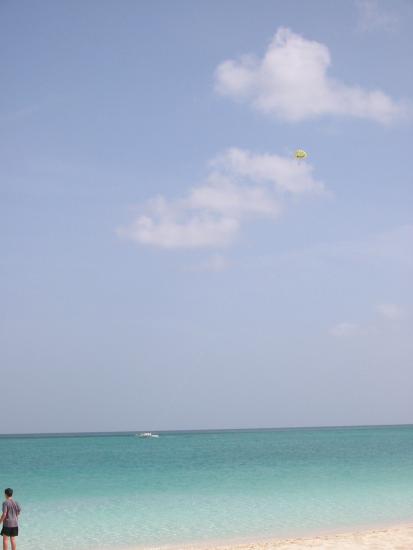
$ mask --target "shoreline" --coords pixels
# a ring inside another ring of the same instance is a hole
[[[372,527],[330,532],[325,531],[318,534],[276,538],[274,537],[262,539],[246,539],[230,541],[207,541],[203,542],[152,546],[132,546],[126,547],[122,550],[303,550],[307,549],[330,550],[354,550],[358,549],[375,550],[413,550],[413,521],[411,523]],[[104,550],[96,548],[93,550]]]

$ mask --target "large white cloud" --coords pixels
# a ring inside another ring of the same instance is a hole
[[[325,44],[308,40],[286,28],[279,28],[262,59],[248,55],[236,60],[228,60],[218,65],[215,76],[215,84],[217,92],[225,96],[250,103],[260,111],[293,122],[316,117],[322,115],[346,115],[375,120],[382,123],[388,123],[401,116],[404,111],[403,105],[393,100],[380,90],[367,91],[358,86],[349,86],[328,76],[327,72],[331,63],[330,52]]]
[[[276,219],[279,215],[288,194],[321,193],[324,185],[313,178],[311,165],[307,164],[300,164],[290,158],[286,158],[275,155],[261,155],[234,148],[227,151],[211,162],[211,171],[204,183],[191,188],[183,198],[170,200],[160,196],[150,200],[140,208],[139,216],[128,225],[118,230],[119,235],[131,239],[139,244],[170,248],[224,247],[233,242],[237,236],[243,224],[252,219]]]

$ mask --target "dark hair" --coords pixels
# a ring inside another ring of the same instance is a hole
[[[5,491],[5,495],[8,497],[12,497],[13,493],[13,489],[9,488],[6,488]]]

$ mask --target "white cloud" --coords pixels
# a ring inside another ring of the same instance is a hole
[[[194,215],[183,221],[178,221],[167,216],[164,218],[156,218],[150,214],[148,215],[142,215],[126,228],[121,228],[118,232],[119,235],[135,241],[140,244],[158,246],[164,248],[187,248],[217,246],[220,247],[225,246],[232,242],[239,229],[239,221],[229,218],[216,218],[199,215]]]
[[[129,225],[118,230],[119,235],[141,244],[169,248],[226,247],[235,240],[243,224],[249,220],[266,218],[275,219],[280,215],[283,200],[287,194],[321,193],[325,187],[313,178],[311,165],[298,165],[293,160],[273,155],[259,155],[233,148],[211,162],[212,171],[203,184],[191,188],[185,197],[177,200],[168,200],[161,196],[152,199],[142,206],[138,217]]]
[[[324,44],[308,40],[286,28],[279,28],[262,59],[250,55],[242,57],[238,60],[227,60],[219,65],[215,74],[215,86],[218,93],[242,101],[251,103],[257,110],[291,122],[299,121],[323,115],[345,115],[375,120],[381,123],[388,123],[399,117],[404,111],[404,107],[379,90],[368,91],[358,86],[349,86],[328,76],[327,71],[331,63],[329,50]]]
[[[396,13],[387,11],[381,8],[377,0],[356,0],[356,5],[358,12],[358,28],[362,31],[379,31],[381,30],[389,32],[397,30],[400,20]]]
[[[405,312],[403,308],[399,305],[392,303],[384,303],[378,305],[376,309],[379,314],[386,319],[392,321],[397,321],[403,319],[405,316]]]
[[[209,176],[206,184],[193,188],[187,202],[188,207],[218,213],[224,215],[231,215],[238,219],[244,216],[264,216],[275,217],[279,214],[280,206],[272,191],[262,187],[254,186],[239,185],[229,178],[218,173],[214,173]]]
[[[341,338],[344,337],[350,337],[355,335],[360,332],[360,327],[357,323],[351,322],[341,322],[331,327],[329,332],[332,336]]]
[[[222,156],[217,158],[213,163],[225,172],[229,172],[237,177],[257,182],[268,182],[273,183],[276,189],[282,192],[287,192],[295,194],[306,193],[321,193],[324,189],[324,185],[313,178],[312,174],[313,168],[309,163],[303,162],[298,162],[291,158],[267,154],[258,155],[242,150],[235,148],[231,148]]]

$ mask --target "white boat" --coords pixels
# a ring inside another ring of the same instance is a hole
[[[152,432],[144,432],[135,435],[137,435],[141,438],[159,438],[159,435],[155,434],[152,434]]]

